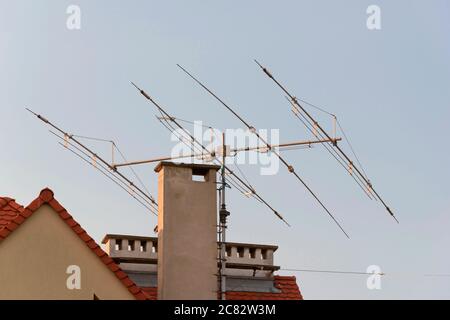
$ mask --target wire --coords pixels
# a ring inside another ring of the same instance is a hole
[[[362,170],[366,178],[367,180],[368,178],[368,176],[364,168],[357,155],[344,130],[341,125],[339,120],[337,120],[337,123],[347,142],[354,156]]]
[[[213,127],[208,125],[199,124],[199,123],[194,121],[182,119],[175,117],[172,118],[181,122],[187,123],[195,126],[199,126],[198,125],[204,128],[211,129],[213,129]]]
[[[145,190],[149,195],[150,193],[149,191],[141,179],[135,171],[131,165],[130,167],[129,167],[133,174],[136,178],[140,184]],[[119,148],[116,143],[113,142],[113,147],[118,151],[121,156],[123,161],[126,162],[128,161],[122,152]],[[151,197],[154,199],[152,196]]]
[[[114,143],[114,141],[113,140],[109,140],[100,138],[85,136],[72,134],[71,136],[74,137],[90,140],[102,142]]]
[[[378,275],[382,276],[387,275],[384,273],[374,273],[364,272],[350,271],[346,271],[326,270],[306,269],[287,269],[283,268],[282,271],[298,272],[302,272],[321,273],[340,274],[360,275]]]
[[[336,115],[327,111],[324,109],[307,101],[300,98],[296,97],[297,100],[302,102],[318,110],[331,116],[336,118]]]
[[[235,166],[240,173],[243,177],[243,178],[247,183],[249,186],[253,188],[253,187],[242,170],[241,170],[239,165],[236,163],[234,163]]]

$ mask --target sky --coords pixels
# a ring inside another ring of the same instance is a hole
[[[384,272],[379,289],[368,289],[366,275],[317,273],[281,270],[280,274],[295,275],[305,299],[450,299],[450,258],[448,249],[450,220],[448,126],[450,118],[450,4],[446,1],[381,0],[313,1],[126,1],[8,1],[0,0],[0,195],[12,197],[25,206],[45,187],[51,187],[57,198],[86,230],[99,242],[106,233],[134,234],[152,236],[157,219],[115,185],[59,145],[46,126],[26,111],[25,106],[43,115],[70,133],[114,140],[130,161],[169,155],[175,143],[155,118],[155,109],[130,85],[130,81],[137,83],[172,114],[182,119],[197,120],[221,129],[242,129],[242,124],[177,68],[177,62],[193,72],[256,128],[279,129],[281,142],[310,139],[310,135],[292,115],[282,92],[258,69],[252,59],[258,59],[296,96],[320,106],[338,116],[374,186],[395,212],[400,224],[396,223],[378,202],[369,200],[322,147],[282,152],[350,234],[350,240],[344,236],[299,182],[282,167],[277,175],[261,176],[258,165],[244,165],[240,167],[255,187],[292,225],[287,227],[262,205],[232,189],[228,193],[228,207],[231,212],[227,237],[230,241],[276,244],[275,263],[285,269],[309,269],[365,272],[369,266],[376,265]],[[134,167],[152,194],[157,196],[157,178],[153,164]],[[372,4],[380,8],[381,30],[368,30],[366,9]],[[80,29],[68,30],[66,9],[75,4],[81,9]],[[109,146],[105,143],[85,141],[101,154],[109,158]],[[331,127],[331,118],[310,108],[311,113],[327,128]]]

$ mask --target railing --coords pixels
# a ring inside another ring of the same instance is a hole
[[[106,251],[110,257],[120,263],[157,264],[157,257],[158,237],[146,237],[123,235],[117,235],[109,234],[104,237],[102,243],[106,245]],[[227,269],[241,269],[265,271],[272,272],[280,268],[274,265],[274,253],[278,248],[277,246],[269,245],[250,244],[240,243],[226,243],[226,263]]]
[[[241,264],[251,266],[251,265],[260,266],[273,266],[274,262],[274,251],[276,251],[278,247],[276,246],[262,245],[254,244],[232,243],[226,243],[226,251],[227,265]]]
[[[147,260],[149,259],[157,261],[157,245],[158,239],[153,237],[142,237],[122,235],[106,235],[102,242],[102,243],[106,245],[106,251],[111,258],[120,258],[126,260],[131,260],[127,262],[133,262],[132,260],[136,259],[136,263],[140,260]]]

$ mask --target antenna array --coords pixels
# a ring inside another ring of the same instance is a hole
[[[261,142],[263,146],[236,148],[227,150],[225,143],[225,134],[222,135],[222,152],[217,155],[215,150],[210,150],[193,136],[180,122],[193,123],[175,117],[171,115],[147,93],[132,82],[133,86],[155,107],[160,116],[156,117],[159,122],[191,150],[192,154],[135,161],[127,161],[122,152],[112,140],[101,139],[82,136],[72,135],[61,129],[45,118],[27,108],[27,110],[53,129],[51,133],[61,140],[59,144],[99,171],[110,180],[121,188],[152,213],[157,215],[158,205],[138,176],[131,166],[166,160],[189,158],[212,162],[221,166],[221,179],[218,190],[220,194],[218,235],[219,241],[218,259],[219,263],[218,278],[219,289],[222,299],[225,299],[225,271],[226,263],[225,244],[228,212],[226,208],[225,191],[227,187],[233,187],[245,196],[253,198],[265,206],[279,219],[289,226],[289,224],[279,212],[272,207],[267,200],[260,195],[249,181],[243,172],[237,167],[240,175],[231,170],[226,164],[226,158],[234,153],[254,151],[261,152],[272,152],[295,178],[314,198],[344,234],[349,239],[348,234],[318,196],[298,173],[292,165],[281,155],[280,151],[295,147],[311,147],[316,144],[321,144],[327,151],[351,176],[356,183],[370,199],[375,199],[380,201],[391,216],[398,222],[392,211],[373,187],[364,170],[340,123],[335,115],[292,95],[285,88],[268,70],[255,60],[258,65],[262,70],[284,93],[291,106],[293,114],[307,129],[314,136],[315,140],[290,142],[275,145],[271,144],[260,135],[255,128],[245,120],[221,98],[179,64],[176,65],[231,113]],[[111,164],[77,139],[88,139],[111,143]],[[301,103],[308,105],[330,115],[333,121],[333,133],[329,134],[312,116]],[[337,143],[343,139],[336,137],[337,126],[341,130],[358,164],[358,167]],[[122,167],[129,167],[143,188],[138,187],[134,182],[118,170]],[[115,150],[121,155],[123,162],[115,163]]]

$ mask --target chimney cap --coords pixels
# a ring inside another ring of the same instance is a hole
[[[168,166],[186,168],[209,170],[214,170],[218,171],[221,167],[218,165],[203,164],[189,163],[177,163],[169,161],[162,161],[158,163],[154,169],[155,172],[159,172],[163,167]]]

